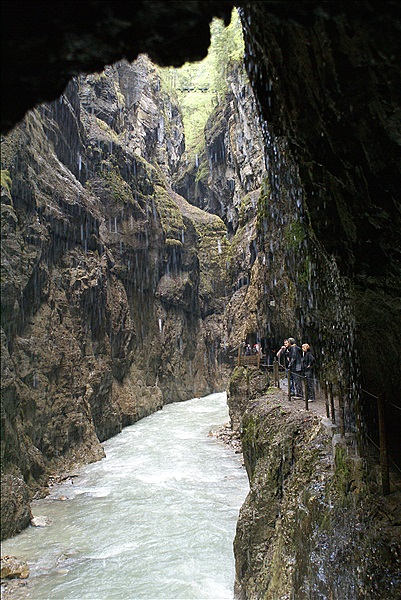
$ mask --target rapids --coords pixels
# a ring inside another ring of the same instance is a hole
[[[209,433],[229,420],[225,392],[165,406],[162,410],[126,428],[118,435],[104,443],[106,457],[100,462],[85,466],[68,482],[54,486],[49,496],[32,504],[34,516],[43,516],[51,521],[47,527],[31,527],[3,543],[2,554],[14,555],[29,562],[30,575],[26,585],[13,594],[13,598],[39,600],[149,600],[232,599],[234,583],[233,541],[239,509],[248,491],[248,480],[240,458]]]

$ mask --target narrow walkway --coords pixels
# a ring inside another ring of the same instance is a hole
[[[327,418],[326,407],[326,403],[324,395],[320,390],[315,388],[315,401],[308,401],[308,411],[314,414],[323,418]],[[304,399],[297,399],[291,398],[291,400],[288,399],[288,381],[286,377],[280,379],[280,390],[285,400],[289,405],[294,406],[302,410],[306,411]]]

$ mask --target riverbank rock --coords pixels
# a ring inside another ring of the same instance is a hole
[[[237,454],[242,454],[242,448],[241,439],[239,431],[232,428],[231,424],[227,424],[216,430],[211,430],[210,435],[216,438],[225,445],[232,450]]]
[[[31,525],[35,527],[45,527],[51,525],[52,521],[49,517],[37,515],[38,516],[34,516],[31,520]]]
[[[1,518],[0,522],[2,540],[16,534],[29,525],[32,518],[32,515],[29,502],[30,498],[30,493],[28,487],[23,480],[23,478],[15,473],[11,474],[1,473]]]
[[[1,579],[26,579],[29,575],[29,569],[28,564],[24,562],[13,556],[5,556],[1,558]]]
[[[282,390],[270,387],[264,395],[243,400],[244,408],[239,426],[244,460],[250,482],[250,491],[240,511],[234,545],[236,564],[235,598],[262,598],[266,600],[291,599],[296,589],[296,600],[307,600],[314,597],[365,598],[381,600],[385,588],[388,600],[398,600],[401,590],[401,533],[398,524],[399,512],[396,506],[401,502],[401,481],[392,474],[391,494],[384,498],[380,496],[378,472],[357,455],[354,436],[341,437],[325,415],[325,402],[318,396],[307,412],[302,401],[290,400]]]

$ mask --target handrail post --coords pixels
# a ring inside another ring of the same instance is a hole
[[[305,409],[308,410],[309,410],[308,403],[308,391],[307,380],[306,376],[303,376],[302,384],[303,386],[303,391],[305,403]]]
[[[324,393],[325,399],[326,413],[326,417],[329,418],[330,416],[329,400],[328,397],[327,380],[324,380]]]
[[[280,388],[279,373],[278,362],[276,356],[274,359],[273,366],[274,374],[274,378],[275,384],[277,388]]]
[[[240,366],[240,349],[241,345],[239,345],[238,348],[238,366]]]
[[[379,432],[380,446],[380,460],[382,480],[382,488],[383,496],[390,494],[389,469],[389,464],[387,450],[386,430],[385,423],[385,407],[384,398],[381,394],[377,399],[378,401]]]
[[[335,410],[333,392],[333,385],[330,381],[328,386],[329,388],[329,397],[331,412],[332,423],[335,424]]]
[[[287,371],[288,393],[288,399],[290,402],[291,398],[291,373],[289,368]]]
[[[341,382],[339,384],[339,415],[340,433],[341,437],[345,437],[344,413],[344,407],[343,388]]]

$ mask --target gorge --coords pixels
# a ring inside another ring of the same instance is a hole
[[[66,471],[78,463],[94,461],[103,456],[102,442],[165,404],[228,388],[231,421],[242,430],[244,454],[252,489],[240,519],[236,541],[238,598],[341,598],[341,580],[326,574],[342,570],[362,513],[378,515],[382,509],[377,461],[367,461],[369,439],[378,443],[376,396],[386,399],[386,429],[392,467],[399,475],[401,299],[400,240],[400,151],[401,17],[398,2],[281,2],[82,2],[78,11],[56,3],[3,3],[2,30],[2,511],[2,539],[15,534],[30,523],[29,499],[46,485],[50,473]],[[343,397],[346,437],[342,484],[333,488],[330,474],[322,474],[322,488],[314,492],[321,448],[331,448],[331,439],[309,418],[306,424],[290,420],[281,440],[273,438],[279,405],[272,404],[268,419],[258,399],[266,397],[266,381],[251,369],[233,369],[232,354],[241,342],[261,340],[264,348],[278,345],[288,334],[311,343],[319,360],[319,377]],[[206,126],[204,143],[197,157],[185,156],[185,138],[178,103],[162,86],[156,65],[176,66],[205,57],[209,43],[209,23],[214,16],[229,21],[234,4],[239,10],[244,33],[247,79],[237,64],[227,73],[228,89]],[[348,569],[358,574],[346,595],[350,598],[400,597],[400,511],[396,504],[388,513],[389,528],[379,518],[363,523],[367,546]],[[313,532],[330,535],[345,552],[332,567],[329,552],[311,567],[300,549]],[[338,526],[344,516],[356,526],[348,532]],[[309,516],[305,521],[298,514],[301,495]],[[300,459],[307,439],[316,450]],[[285,569],[279,559],[283,546],[289,558]],[[304,584],[320,578],[315,589]],[[305,479],[292,477],[303,468]]]

